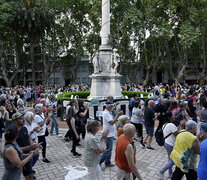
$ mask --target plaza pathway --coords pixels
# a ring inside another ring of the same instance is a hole
[[[52,162],[49,164],[43,163],[41,160],[41,154],[38,161],[34,167],[34,169],[36,172],[35,176],[36,176],[38,180],[63,180],[69,171],[63,168],[69,165],[74,166],[84,166],[82,158],[75,158],[71,155],[70,150],[71,150],[72,142],[65,142],[63,138],[58,137],[54,136],[48,136],[48,142],[51,147],[47,147],[47,158]],[[153,140],[152,146],[157,150],[151,151],[144,149],[140,147],[139,143],[135,143],[136,145],[136,152],[137,166],[144,180],[154,180],[158,179],[156,174],[157,170],[161,168],[165,164],[167,160],[167,156],[166,152],[163,147],[158,146],[154,139]],[[112,168],[107,168],[103,171],[105,180],[116,180],[115,169],[113,166]],[[4,170],[2,157],[0,160],[0,177],[1,179]],[[83,154],[84,150],[83,145],[84,141],[81,141],[82,146],[77,146],[77,152]],[[112,157],[112,162],[114,165],[114,159],[115,145],[116,141],[114,141],[114,146]],[[61,128],[60,131],[61,134],[64,135],[67,129]],[[87,176],[80,179],[83,180],[87,179]],[[101,132],[97,133],[100,137]],[[168,174],[166,171],[166,175]],[[101,166],[104,167],[104,165]]]

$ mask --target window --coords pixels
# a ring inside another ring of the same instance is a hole
[[[87,66],[83,65],[85,66],[82,66],[82,72],[87,72]]]

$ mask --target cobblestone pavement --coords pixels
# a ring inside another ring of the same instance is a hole
[[[63,168],[69,165],[74,166],[84,166],[83,161],[83,157],[79,158],[75,158],[71,155],[70,150],[71,150],[72,142],[65,142],[63,137],[59,137],[55,136],[49,136],[47,140],[50,147],[47,147],[47,158],[52,162],[49,164],[41,162],[42,157],[40,156],[38,161],[34,167],[34,169],[36,172],[35,176],[36,176],[38,180],[63,180],[69,171]],[[140,147],[139,143],[135,143],[136,147],[136,151],[137,167],[142,176],[144,180],[155,180],[159,178],[156,173],[167,161],[167,154],[164,148],[157,145],[157,144],[153,138],[152,146],[156,149],[153,151],[147,150]],[[116,180],[115,167],[108,168],[107,166],[103,172],[104,176],[104,180]],[[77,146],[77,152],[83,154],[84,150],[83,145],[84,143],[82,139],[80,143],[82,146]],[[2,177],[4,171],[3,162],[2,158],[0,158],[0,177]],[[111,158],[114,165],[115,145],[116,141],[114,141],[113,151],[112,158]],[[67,129],[60,129],[60,133],[64,136]],[[83,180],[87,179],[87,176],[80,179]],[[99,137],[102,132],[98,132]],[[169,174],[166,172],[166,176]],[[101,166],[104,168],[104,165]]]

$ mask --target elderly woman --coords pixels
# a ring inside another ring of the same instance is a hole
[[[36,137],[36,133],[34,132],[39,132],[39,125],[38,127],[34,121],[34,116],[33,112],[27,111],[24,116],[25,124],[24,126],[27,128],[29,136],[30,136],[30,140],[34,141],[35,143]]]
[[[197,180],[196,163],[197,155],[195,155],[200,153],[200,144],[198,138],[194,135],[196,135],[197,128],[197,124],[196,122],[192,120],[188,120],[185,125],[186,130],[183,130],[177,135],[175,145],[171,154],[170,157],[173,161],[175,163],[176,167],[175,171],[173,173],[172,180],[181,180],[185,173],[187,180]]]
[[[118,118],[117,131],[117,137],[118,137],[123,134],[123,126],[127,123],[129,123],[129,117],[126,115],[122,115]]]
[[[84,164],[87,166],[88,170],[88,180],[97,180],[95,179],[102,180],[103,178],[103,176],[101,168],[99,163],[100,159],[100,154],[104,151],[105,147],[105,141],[107,137],[108,133],[108,130],[103,132],[101,139],[99,139],[96,135],[96,134],[99,130],[100,126],[100,123],[99,122],[94,120],[95,121],[89,121],[87,124],[87,133],[85,138],[84,149]]]
[[[2,154],[3,156],[4,165],[5,169],[2,179],[3,180],[20,180],[21,178],[22,167],[26,165],[32,157],[38,154],[39,152],[38,150],[32,151],[23,161],[23,153],[16,141],[18,132],[18,130],[16,126],[9,126],[6,130],[5,135],[5,139],[6,141],[4,149]]]
[[[39,127],[39,131],[40,132],[36,133],[38,138],[38,143],[43,143],[41,144],[43,148],[42,151],[42,157],[43,157],[42,161],[46,163],[50,163],[50,162],[46,157],[46,140],[45,136],[47,132],[46,123],[51,117],[52,115],[52,113],[48,114],[48,118],[45,118],[43,112],[43,104],[37,104],[35,107],[35,112],[36,114],[34,118],[36,123],[37,123]]]
[[[144,112],[144,108],[140,109],[139,107],[140,103],[139,102],[135,102],[134,105],[134,107],[132,111],[131,123],[135,126],[137,133],[137,138],[138,136],[140,140],[140,144],[142,147],[146,147],[145,146],[143,142],[143,130],[142,119],[144,115],[143,110]]]

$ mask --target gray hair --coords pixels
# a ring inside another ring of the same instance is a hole
[[[29,123],[30,123],[30,122],[32,118],[33,116],[34,118],[34,113],[30,111],[27,111],[24,116],[24,120]]]
[[[37,113],[37,115],[40,111],[42,107],[43,109],[43,104],[36,104],[35,107],[35,113]]]
[[[97,127],[99,127],[100,124],[99,121],[95,120],[90,120],[92,121],[88,121],[86,129],[87,129],[87,132],[89,132],[93,134],[94,134]]]
[[[117,130],[119,128],[123,128],[124,124],[124,122],[127,118],[128,119],[130,118],[126,115],[121,115],[118,119]]]
[[[197,123],[196,122],[192,120],[188,120],[185,125],[186,130],[188,130],[188,131],[193,129],[197,129]]]

